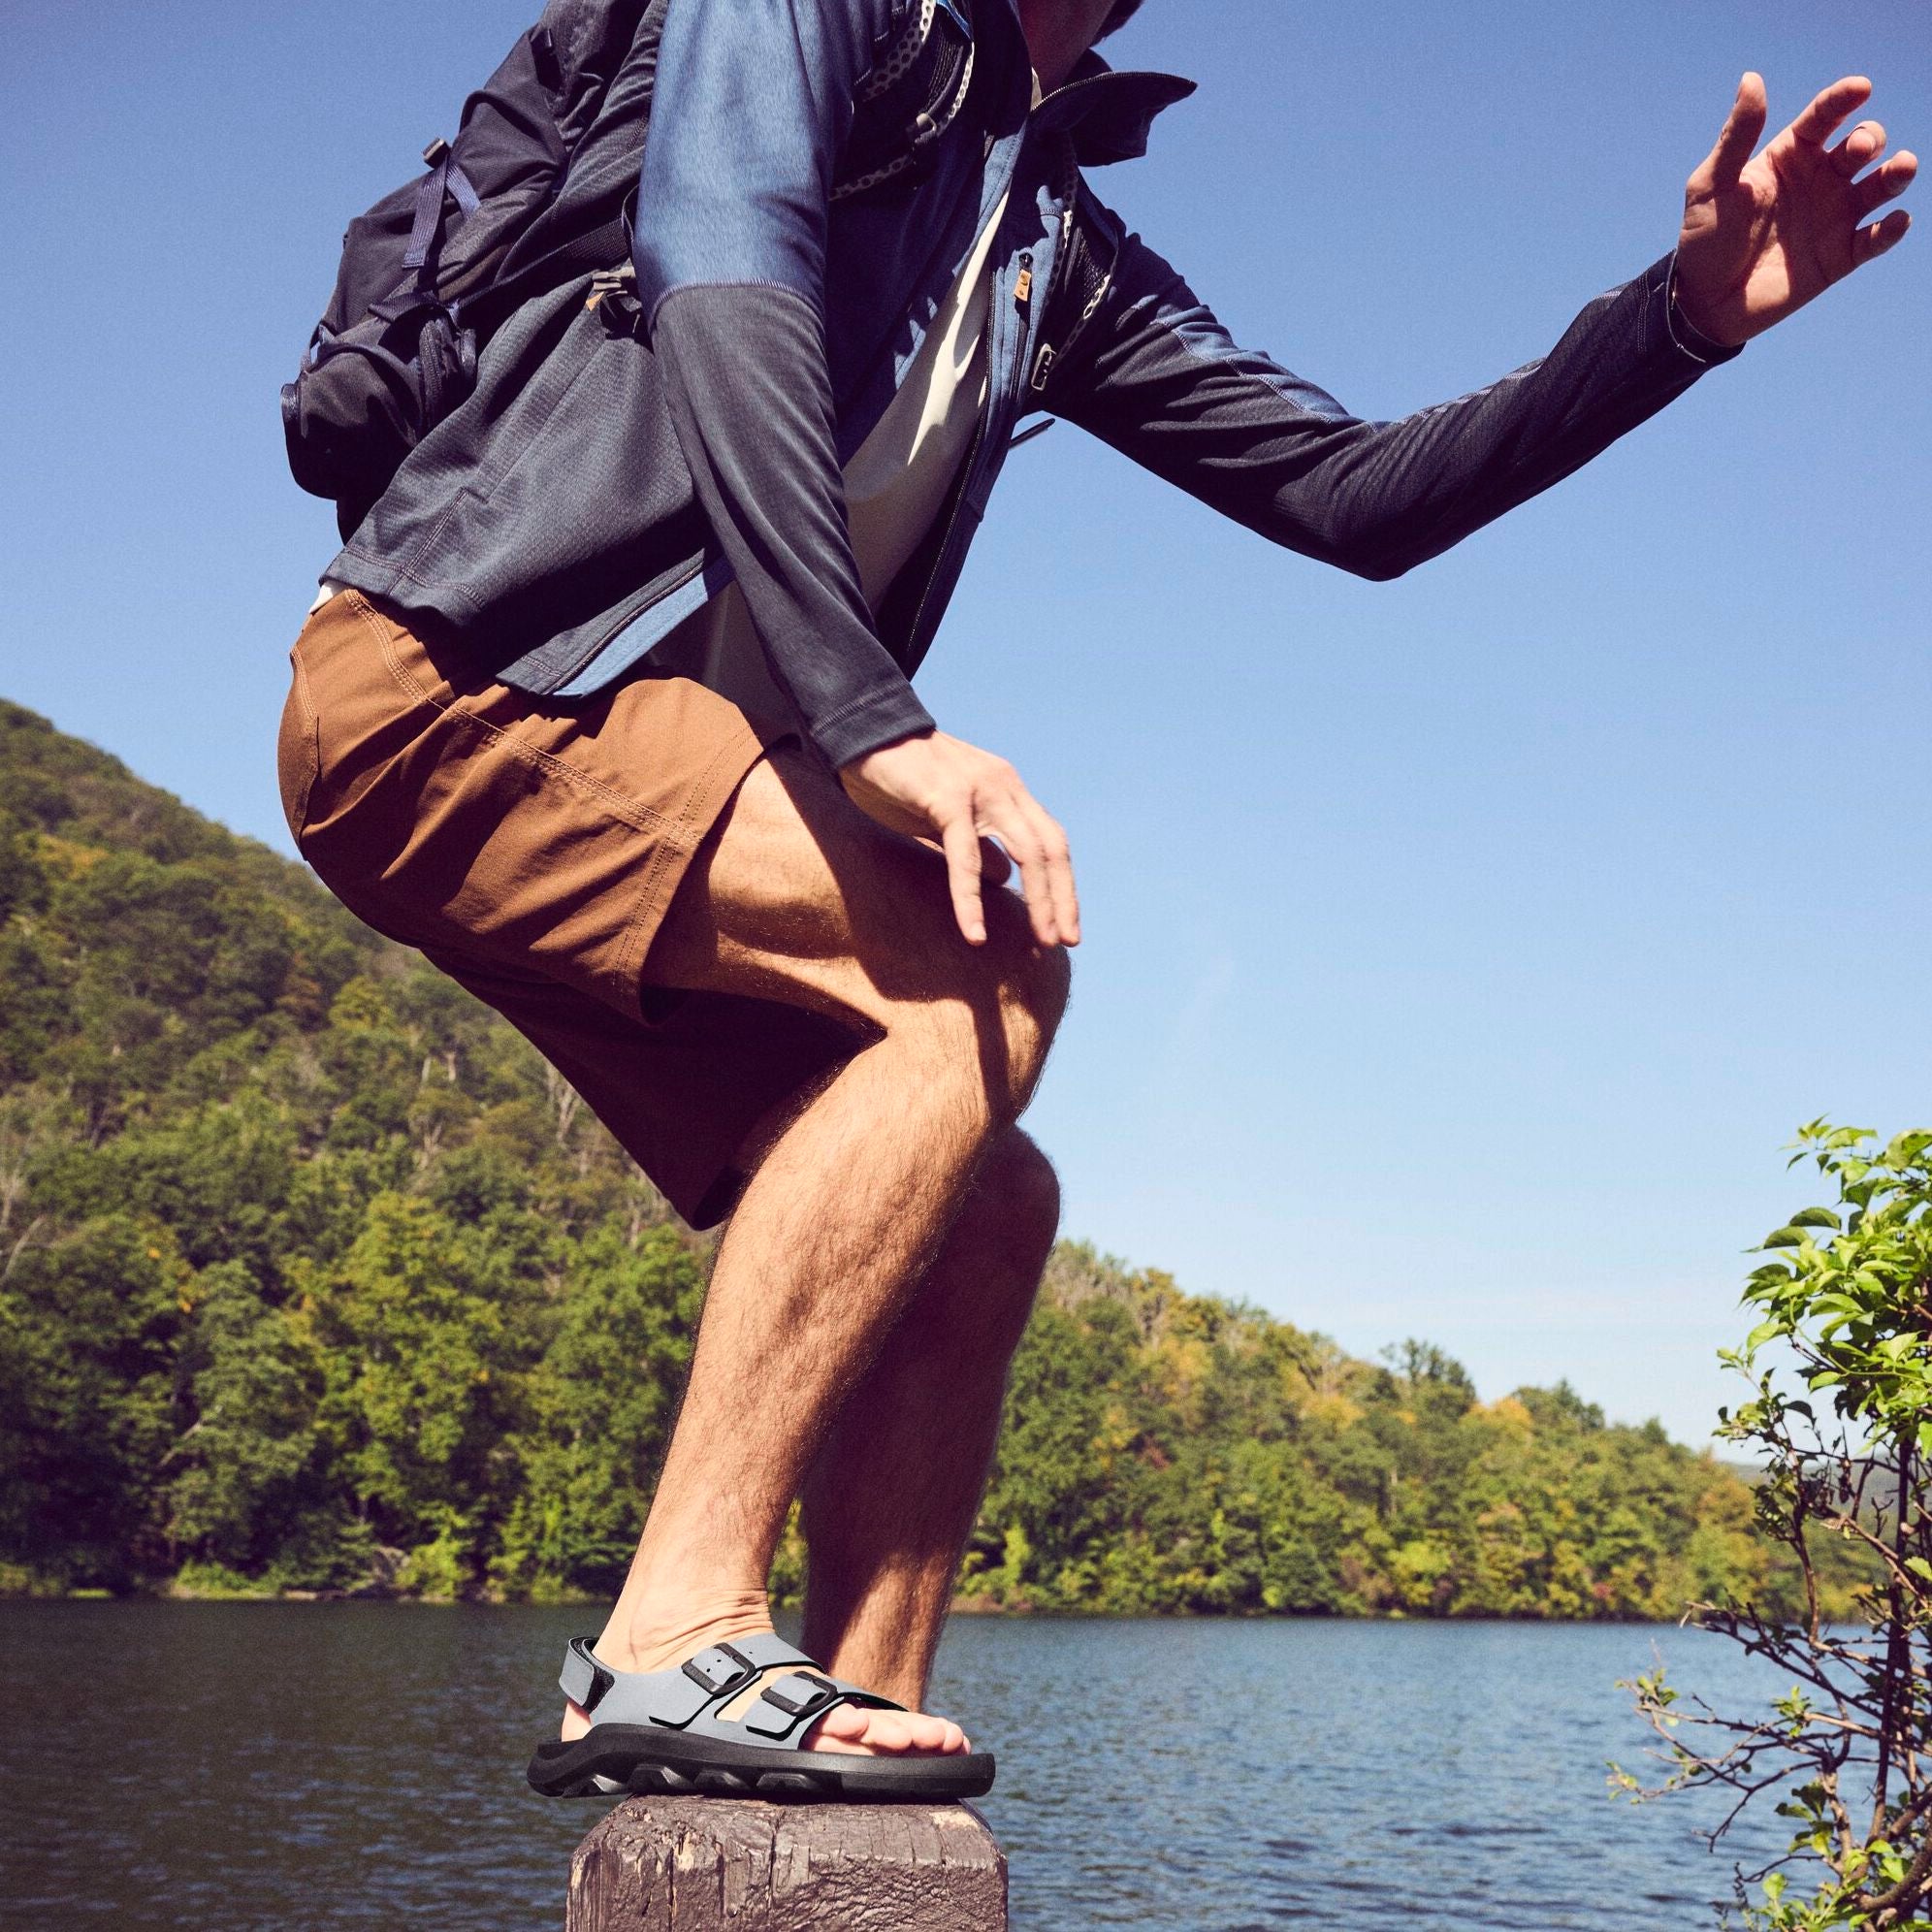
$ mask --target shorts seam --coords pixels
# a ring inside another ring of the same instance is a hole
[[[286,811],[291,834],[300,852],[302,839],[307,828],[310,799],[320,773],[319,719],[313,700],[311,688],[299,637],[289,653],[293,674],[291,696],[296,706],[303,729],[304,770],[301,786],[295,797],[287,802]]]
[[[394,648],[393,627],[386,625],[366,598],[359,598],[364,622],[379,638],[383,660],[400,688],[416,702],[431,706],[443,717],[469,727],[513,757],[599,800],[635,830],[656,834],[670,821],[650,807],[630,799],[564,759],[522,743],[497,725],[433,696],[402,666]]]
[[[707,834],[714,818],[709,809],[717,784],[718,769],[729,759],[742,780],[765,750],[762,738],[748,722],[741,722],[740,732],[714,754],[697,784],[687,793],[674,837],[660,841],[647,865],[635,908],[621,942],[616,969],[621,992],[634,992],[641,978],[642,957],[637,955],[638,936],[647,918],[657,906],[661,879],[675,857],[681,870],[693,854],[698,840],[692,837],[693,825],[702,817]],[[756,756],[743,759],[748,745]]]

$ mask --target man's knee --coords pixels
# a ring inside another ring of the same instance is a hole
[[[974,1256],[969,1314],[982,1347],[1003,1359],[1010,1357],[1026,1326],[1058,1230],[1060,1187],[1051,1162],[1023,1132],[1011,1128],[995,1139],[977,1175],[953,1239],[966,1240]]]
[[[997,1214],[1014,1248],[1032,1260],[1035,1280],[1058,1234],[1062,1196],[1056,1172],[1051,1162],[1027,1134],[1013,1128],[1000,1138],[982,1170],[982,1180],[989,1210]]]
[[[1057,948],[1040,955],[1040,966],[1008,1013],[1010,1105],[1014,1118],[1028,1105],[1044,1068],[1068,1000],[1070,978],[1065,951]]]
[[[1034,942],[1025,912],[1014,895],[1002,891],[988,907],[988,937],[984,947],[968,955],[967,969],[982,982],[969,1003],[976,1011],[979,1057],[996,1115],[1010,1125],[1030,1100],[1068,1003],[1072,970],[1064,948],[1042,949]],[[997,1042],[983,1037],[996,1024]]]
[[[727,990],[767,990],[831,1004],[866,1025],[918,1044],[933,1079],[981,1087],[991,1122],[1010,1125],[1029,1099],[1067,1002],[1070,980],[1065,950],[1036,945],[1022,899],[1005,886],[985,891],[986,943],[971,947],[957,931],[941,856],[866,820],[823,775],[783,749],[754,768],[703,861],[697,885],[705,902],[669,983],[721,984]]]

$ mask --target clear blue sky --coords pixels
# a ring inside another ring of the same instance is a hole
[[[1368,585],[1267,547],[1063,426],[1014,459],[920,690],[947,727],[1009,754],[1073,833],[1088,920],[1072,1013],[1034,1118],[1066,1179],[1069,1232],[1371,1350],[1415,1333],[1464,1358],[1485,1395],[1566,1374],[1611,1412],[1700,1440],[1727,1388],[1711,1353],[1735,1334],[1743,1249],[1797,1203],[1778,1149],[1819,1111],[1892,1129],[1932,1119],[1927,633],[1932,612],[1932,219],[1918,192],[1919,232],[1547,496],[1394,586]],[[275,401],[328,290],[343,219],[402,177],[534,11],[534,0],[180,0],[10,10],[1,85],[0,688],[239,829],[287,850],[271,770],[288,643],[333,542],[330,516],[284,473]],[[1152,0],[1109,54],[1203,82],[1159,127],[1152,154],[1095,180],[1237,329],[1367,415],[1392,416],[1476,386],[1546,350],[1579,306],[1671,245],[1684,177],[1709,146],[1745,66],[1767,75],[1775,127],[1839,73],[1869,72],[1894,144],[1932,153],[1932,24],[1922,0],[1636,0],[1606,10],[1524,1]]]

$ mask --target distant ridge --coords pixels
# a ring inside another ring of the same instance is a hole
[[[704,1252],[562,1080],[504,1024],[404,950],[362,927],[298,864],[222,828],[32,712],[0,699],[0,1589],[554,1596],[610,1592],[630,1553],[701,1304]],[[1789,1583],[1752,1532],[1749,1482],[1647,1428],[1615,1428],[1565,1384],[1480,1402],[1462,1367],[1421,1342],[1371,1364],[1253,1307],[1186,1294],[1166,1274],[1062,1242],[1014,1370],[1001,1454],[960,1587],[974,1608],[1673,1618],[1693,1598],[1741,1590],[1774,1601]],[[789,1536],[773,1579],[781,1596],[798,1588],[803,1552]]]

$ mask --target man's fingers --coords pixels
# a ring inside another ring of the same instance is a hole
[[[1012,875],[1012,865],[1003,850],[991,840],[981,838],[980,843],[981,870],[982,885],[989,886],[1004,886]],[[918,835],[918,842],[936,853],[944,854],[944,846],[938,838],[922,833]]]
[[[1910,211],[1896,209],[1881,220],[1856,230],[1852,240],[1852,258],[1854,267],[1859,266],[1892,247],[1907,232],[1911,224]]]
[[[1033,934],[1040,945],[1049,947],[1060,943],[1050,886],[1045,870],[1045,854],[1038,831],[1020,798],[1010,795],[988,804],[982,815],[982,829],[997,837],[1019,872]]]
[[[1819,92],[1792,122],[1788,131],[1794,141],[1809,145],[1822,145],[1848,113],[1867,100],[1872,92],[1872,84],[1868,78],[1856,76],[1841,79]]]
[[[1006,853],[991,840],[982,838],[980,842],[981,871],[983,885],[990,886],[1006,886],[1012,875],[1013,865]]]
[[[1859,121],[1838,145],[1828,150],[1827,157],[1836,172],[1848,180],[1855,176],[1883,152],[1886,139],[1883,125],[1875,120]]]
[[[1041,835],[1048,888],[1053,902],[1055,921],[1063,944],[1071,946],[1079,943],[1079,915],[1070,847],[1064,828],[1048,815],[1040,811]]]
[[[1074,945],[1079,943],[1079,918],[1068,840],[1062,827],[1030,795],[1023,792],[1017,802],[1025,821],[1034,873],[1028,903],[1033,904],[1035,890],[1046,915],[1045,922],[1036,913],[1035,931],[1045,944]]]
[[[1043,946],[1078,944],[1079,935],[1078,904],[1065,832],[1017,782],[1012,789],[987,801],[982,812],[982,830],[995,833],[1018,868],[1034,937]]]
[[[958,927],[970,945],[983,945],[989,936],[984,890],[1004,885],[1017,865],[1033,933],[1042,947],[1078,943],[1079,918],[1065,833],[1039,806],[1010,763],[937,732],[913,735],[866,754],[841,774],[850,796],[875,819],[939,849],[946,861],[950,894]]]
[[[983,945],[986,935],[982,890],[981,855],[982,844],[969,814],[961,812],[949,817],[941,826],[941,841],[948,866],[950,890],[956,920],[969,945]]]
[[[1852,187],[1852,202],[1853,217],[1858,220],[1904,191],[1916,177],[1917,165],[1916,156],[1908,149],[1893,157]]]
[[[1754,153],[1766,122],[1768,107],[1763,79],[1752,70],[1741,78],[1729,115],[1701,172],[1714,187],[1734,181]]]

